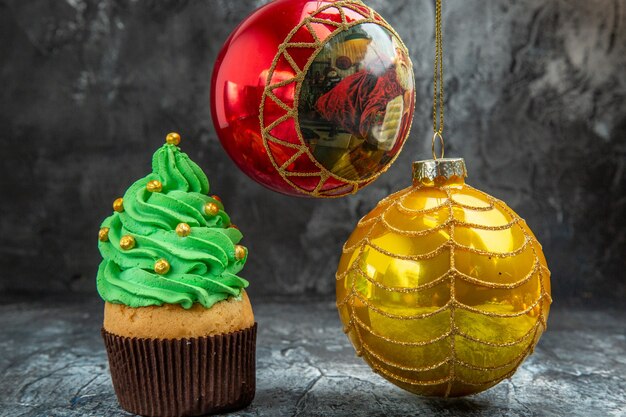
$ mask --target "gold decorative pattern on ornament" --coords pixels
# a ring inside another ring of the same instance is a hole
[[[299,119],[299,107],[300,95],[306,74],[320,51],[337,35],[355,26],[367,23],[372,23],[380,26],[391,32],[408,57],[408,50],[398,34],[385,20],[372,9],[360,1],[354,0],[341,0],[322,6],[304,19],[299,24],[293,28],[279,48],[268,73],[259,109],[259,115],[262,139],[267,154],[274,168],[278,172],[285,182],[302,194],[320,198],[337,198],[345,195],[332,195],[332,191],[326,192],[321,191],[322,187],[329,178],[334,178],[352,186],[351,193],[356,193],[362,184],[369,184],[385,173],[401,153],[402,147],[398,150],[391,160],[377,173],[360,181],[350,180],[333,173],[322,165],[312,154],[302,135]],[[291,143],[272,136],[271,131],[280,124],[293,119],[299,143]],[[287,167],[302,155],[306,155],[319,170],[318,172],[293,172],[287,171]],[[268,144],[272,142],[297,151],[290,159],[279,166]],[[273,82],[277,65],[281,57],[285,59],[295,72],[295,77],[277,82]],[[266,100],[270,100],[285,111],[284,115],[266,126],[264,111]],[[296,83],[293,108],[284,103],[275,95],[274,90],[291,84]],[[293,50],[309,49],[314,50],[304,68],[299,68],[288,51]],[[320,181],[313,191],[306,190],[292,181],[289,177],[320,177]],[[323,24],[337,28],[327,38],[322,41],[311,24]],[[292,42],[292,39],[301,28],[305,28],[312,37],[315,42]],[[328,9],[335,9],[340,13],[341,23],[326,19],[317,17]],[[349,23],[345,13],[344,8],[348,9],[360,15],[364,18]]]
[[[468,185],[463,186],[485,205],[471,205],[455,200],[457,189],[448,186],[436,187],[422,187],[418,184],[383,199],[374,211],[360,220],[356,229],[364,228],[363,236],[354,242],[349,240],[344,246],[343,253],[351,257],[349,267],[344,271],[336,274],[336,280],[346,282],[346,296],[336,301],[341,314],[347,314],[345,332],[351,334],[357,354],[364,357],[375,371],[391,381],[407,386],[426,387],[442,386],[441,393],[445,396],[455,395],[454,389],[461,385],[486,388],[514,374],[520,364],[532,351],[538,337],[546,328],[546,307],[552,301],[544,281],[551,273],[542,263],[536,248],[540,245],[527,228],[524,221],[502,202]],[[427,282],[404,286],[390,286],[376,280],[363,268],[366,251],[370,254],[374,252],[401,261],[426,261],[440,257],[449,257],[447,270]],[[457,257],[465,253],[497,259],[512,258],[521,254],[532,258],[530,270],[521,278],[511,282],[490,282],[462,272],[457,265]],[[535,279],[538,283],[538,298],[521,303],[517,311],[507,312],[488,311],[462,302],[457,292],[460,285],[469,285],[492,290],[509,290],[519,288]],[[449,290],[449,300],[441,305],[434,305],[430,311],[411,314],[401,314],[381,305],[376,305],[356,287],[357,281],[393,297],[418,296],[433,288],[445,285]],[[455,316],[468,313],[478,314],[487,318],[507,320],[523,316],[536,317],[536,321],[523,334],[495,341],[469,334],[460,327]],[[372,313],[380,318],[407,321],[449,317],[447,328],[439,334],[433,334],[422,340],[402,340],[380,333],[369,323]],[[420,348],[446,344],[449,355],[423,367],[403,365],[383,356],[370,346],[373,340],[407,349]],[[523,236],[522,243],[503,252],[488,251],[460,243],[454,235],[462,229],[474,229],[493,232],[515,230]],[[387,251],[374,243],[375,238],[386,231],[403,238],[427,237],[437,233],[447,237],[445,242],[426,253],[405,255]],[[469,343],[495,348],[515,348],[518,353],[503,363],[473,364],[457,356],[456,343]],[[392,209],[409,217],[430,215],[439,221],[430,228],[422,230],[404,230],[391,224],[388,218]],[[455,219],[455,211],[461,210],[481,212],[498,209],[508,217],[506,223],[490,226]],[[409,202],[427,188],[442,194],[433,207],[411,208]],[[448,376],[429,379],[407,378],[409,372],[431,372],[445,368]],[[463,376],[464,370],[482,371],[489,377],[485,380],[468,380]],[[371,312],[367,321],[355,312],[359,310]]]

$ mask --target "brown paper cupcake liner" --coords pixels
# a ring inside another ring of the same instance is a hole
[[[117,336],[101,329],[107,351],[114,388],[121,407],[129,412],[145,416],[177,417],[206,415],[241,409],[250,404],[255,396],[256,323],[250,328],[223,335],[186,339],[146,339]]]

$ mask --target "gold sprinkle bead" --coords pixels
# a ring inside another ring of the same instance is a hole
[[[167,144],[176,145],[176,146],[180,144],[181,140],[181,136],[178,133],[174,132],[170,132],[166,137],[166,142]]]
[[[162,275],[166,274],[168,273],[170,269],[170,265],[168,261],[164,259],[161,259],[156,262],[154,266],[154,270],[157,274]]]
[[[212,216],[216,216],[219,212],[219,207],[217,204],[208,202],[204,206],[204,211],[207,215]]]
[[[162,184],[160,181],[156,180],[152,180],[146,185],[146,189],[150,192],[161,192],[162,190]]]
[[[98,237],[100,242],[107,242],[109,239],[108,234],[109,236],[109,230],[111,230],[107,227],[102,227],[99,231]]]
[[[236,245],[235,248],[235,258],[238,260],[242,260],[246,257],[247,251],[246,247],[245,247],[241,245]]]
[[[136,243],[135,238],[129,235],[124,235],[120,240],[120,247],[124,250],[129,250],[134,248]]]
[[[238,226],[234,224],[230,224],[229,228],[233,228],[239,230],[239,227]]]
[[[177,235],[181,237],[185,237],[190,235],[191,231],[191,227],[186,223],[181,223],[177,225],[176,230]]]
[[[124,211],[123,200],[123,198],[117,198],[113,203],[113,210],[120,213]]]
[[[211,198],[217,201],[222,202],[222,201],[220,197],[216,195],[212,195]]]

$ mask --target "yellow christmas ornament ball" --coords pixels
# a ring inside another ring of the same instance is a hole
[[[540,245],[526,223],[504,203],[466,184],[466,168],[463,159],[439,159],[414,163],[414,185],[383,199],[375,209],[361,220],[345,245],[336,276],[337,304],[344,327],[358,354],[380,375],[401,388],[420,395],[450,397],[465,396],[483,391],[511,376],[534,348],[546,326],[550,303],[550,274]]]

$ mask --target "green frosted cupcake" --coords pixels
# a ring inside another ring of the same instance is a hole
[[[249,283],[239,275],[247,259],[247,248],[238,244],[243,235],[231,222],[218,196],[209,196],[209,182],[203,171],[178,148],[181,136],[171,132],[166,144],[153,155],[152,173],[132,184],[123,197],[113,202],[114,213],[103,222],[99,234],[99,247],[103,260],[98,270],[97,283],[98,291],[105,302],[103,333],[115,391],[123,408],[134,413],[149,416],[184,416],[203,415],[245,407],[253,400],[255,389],[255,349],[256,327],[251,306],[245,290]]]

